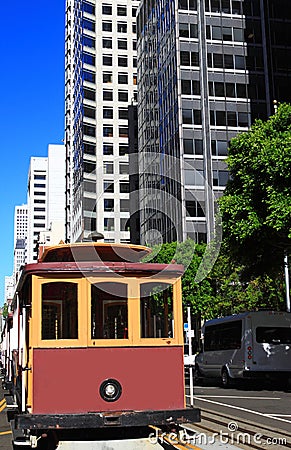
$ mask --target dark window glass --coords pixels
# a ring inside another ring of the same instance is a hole
[[[112,39],[107,38],[103,38],[102,40],[102,44],[103,48],[112,49]]]
[[[271,326],[267,327],[257,327],[256,330],[256,341],[259,343],[264,343],[276,345],[283,344],[291,344],[291,328],[289,327],[282,327]]]
[[[87,143],[84,143],[84,153],[92,155],[95,155],[96,154],[96,150],[95,145]]]
[[[128,304],[127,285],[124,283],[102,282],[91,286],[91,339],[128,339]]]
[[[128,75],[126,74],[118,73],[118,83],[121,84],[127,84],[128,82]]]
[[[103,128],[103,136],[106,137],[113,137],[113,128],[112,126],[104,125]]]
[[[112,66],[112,56],[107,55],[103,55],[103,65],[108,66]]]
[[[51,283],[46,283],[42,285],[42,316],[41,320],[42,332],[42,340],[73,339],[78,339],[78,287],[76,283],[62,282],[55,282]]]
[[[95,48],[95,39],[92,38],[87,36],[83,36],[83,46],[86,46],[91,48]]]
[[[102,14],[107,15],[111,15],[112,13],[112,6],[110,5],[104,5],[106,4],[102,5]]]
[[[86,173],[92,173],[96,170],[96,166],[94,162],[92,162],[84,161],[83,166],[85,174]]]
[[[111,144],[103,144],[103,155],[113,155],[113,145]]]
[[[173,337],[174,316],[173,311],[173,286],[168,284],[159,282],[154,282],[150,283],[142,283],[140,287],[140,300],[141,322],[140,326],[141,328],[141,338],[169,338]]]
[[[109,101],[113,101],[113,91],[111,90],[103,90],[103,100]]]
[[[83,19],[83,28],[86,29],[90,30],[91,31],[95,31],[95,22],[91,21],[87,19]]]
[[[95,137],[95,135],[96,131],[94,126],[92,126],[84,124],[83,127],[83,133],[86,135],[93,137]]]
[[[128,50],[127,49],[127,40],[123,39],[118,39],[118,49]]]
[[[102,30],[108,32],[112,32],[112,22],[106,21],[107,22],[102,22]]]
[[[114,183],[111,181],[104,181],[104,192],[109,193],[114,193]]]
[[[123,91],[119,90],[118,93],[118,101],[123,102],[128,102],[128,93],[127,91]]]
[[[93,108],[85,107],[84,105],[84,116],[90,118],[95,119],[96,114],[96,110]]]
[[[87,64],[92,65],[94,66],[95,64],[95,57],[92,55],[87,53],[83,53],[83,62]]]
[[[190,95],[191,93],[191,80],[183,80],[182,78],[181,82],[182,94],[185,94]]]
[[[129,193],[129,184],[128,182],[120,181],[120,193]]]
[[[118,113],[119,120],[120,119],[126,119],[127,121],[128,117],[128,109],[126,108],[127,109],[123,108],[119,108]]]
[[[83,3],[83,8],[84,12],[86,12],[93,15],[95,14],[95,6],[91,4],[84,2]]]
[[[104,211],[114,211],[114,199],[104,199]]]
[[[112,72],[104,72],[103,75],[103,83],[112,83]]]
[[[124,155],[128,154],[128,146],[126,145],[119,145],[119,154],[120,156],[124,156]]]
[[[87,88],[84,88],[84,98],[90,100],[95,101],[95,95],[96,95],[95,91]]]
[[[103,118],[109,119],[113,119],[113,108],[103,108]]]
[[[242,328],[242,320],[225,323],[214,325],[206,326],[204,336],[204,351],[209,351],[224,350],[233,349],[233,350],[241,348]]]
[[[125,22],[118,22],[117,25],[117,31],[121,33],[127,33],[127,23]]]
[[[126,16],[127,14],[127,8],[122,6],[117,6],[117,15],[120,16]]]

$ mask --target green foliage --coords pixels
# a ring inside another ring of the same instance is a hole
[[[8,314],[8,306],[6,302],[3,306],[2,314],[3,318],[7,318]]]
[[[224,196],[220,200],[220,208],[223,220],[224,239],[235,261],[245,266],[244,270],[246,274],[254,274],[260,276],[267,274],[278,274],[282,268],[284,250],[291,248],[291,105],[283,104],[278,107],[278,112],[265,122],[257,120],[248,132],[240,134],[230,142],[229,153],[227,161],[230,174],[230,180],[226,188]]]
[[[153,248],[154,257],[150,257],[152,262],[161,263],[171,263],[174,257],[176,264],[184,264],[185,268],[185,272],[182,278],[182,291],[184,310],[185,312],[187,306],[191,306],[192,313],[200,314],[203,319],[209,319],[249,310],[254,310],[259,308],[282,309],[284,304],[283,284],[281,279],[274,279],[268,275],[256,277],[247,282],[241,282],[242,266],[237,266],[231,259],[225,248],[223,248],[212,269],[208,275],[199,283],[195,282],[195,278],[199,267],[207,250],[207,245],[196,245],[192,240],[188,239],[183,243],[167,243]]]

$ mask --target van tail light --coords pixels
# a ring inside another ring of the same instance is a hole
[[[248,360],[252,359],[253,357],[253,351],[251,346],[249,346],[247,347],[248,353]]]

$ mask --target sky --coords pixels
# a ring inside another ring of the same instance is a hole
[[[47,156],[47,149],[49,144],[61,144],[64,137],[64,66],[65,0],[30,0],[26,2],[22,0],[15,0],[11,2],[1,2],[0,29],[0,53],[1,57],[0,84],[1,91],[0,98],[0,153],[1,157],[0,172],[0,199],[1,203],[0,236],[0,306],[4,301],[4,277],[13,273],[13,238],[14,206],[27,203],[27,180],[30,158],[34,156]]]

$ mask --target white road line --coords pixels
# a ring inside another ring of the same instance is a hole
[[[221,398],[244,399],[250,399],[267,400],[281,400],[281,398],[279,397],[254,397],[248,396],[250,397],[242,396],[228,396],[210,395],[203,395],[203,398],[208,398],[206,397],[215,398]]]
[[[267,414],[265,415],[271,417],[275,416],[276,418],[276,416],[281,417],[291,417],[291,415],[285,414]]]
[[[215,404],[226,407],[243,411],[251,413],[265,417],[269,417],[273,419],[274,420],[283,421],[281,422],[291,423],[291,421],[282,418],[276,417],[271,417],[266,414],[262,413],[252,410],[244,408],[231,405],[228,404],[205,399],[196,396],[195,399],[206,402]],[[187,395],[185,396],[190,398],[190,396]]]

